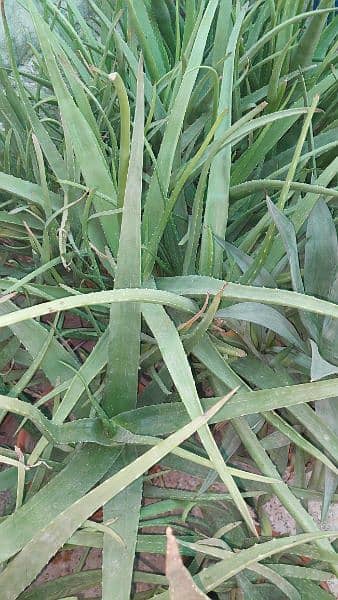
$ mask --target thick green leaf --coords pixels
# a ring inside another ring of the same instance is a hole
[[[241,249],[220,239],[221,238],[216,238],[217,243],[221,244],[224,249],[229,256],[234,259],[237,265],[239,266],[243,273],[253,264],[253,258],[244,253]],[[258,286],[262,286],[274,288],[277,287],[274,279],[268,271],[262,267],[259,273],[253,283]]]
[[[338,329],[337,323],[333,318],[325,317],[323,321],[323,325],[319,343],[319,348],[324,358],[338,367],[338,347],[337,343]],[[329,301],[338,303],[338,271],[335,280],[329,292],[328,297]]]
[[[221,248],[215,245],[211,262],[211,266],[209,270],[208,245],[208,227],[214,235],[218,235],[222,240],[225,234],[228,216],[229,195],[231,160],[231,145],[227,145],[224,150],[216,155],[211,163],[204,217],[204,228],[202,232],[202,240],[200,260],[200,274],[221,277],[223,253]],[[218,108],[218,116],[226,110],[222,123],[215,133],[215,141],[222,137],[231,125],[232,117],[232,106],[233,84],[236,50],[241,29],[247,6],[245,5],[236,15],[236,19],[230,35],[225,54],[230,58],[225,59]]]
[[[110,312],[108,358],[105,390],[103,406],[109,417],[122,411],[136,407],[140,350],[141,311],[139,304],[128,303],[124,304],[112,304]],[[134,126],[127,179],[126,183],[115,280],[115,289],[126,287],[139,287],[141,283],[141,204],[143,159],[144,97],[143,64],[140,60],[138,79]],[[119,542],[110,535],[104,534],[102,596],[104,600],[130,597],[139,514],[142,497],[142,480],[135,481],[125,490],[106,504],[104,508],[104,521],[117,518],[117,523],[113,525],[114,531],[123,538],[124,544],[122,551]],[[114,468],[117,472],[137,456],[132,449],[125,449]]]
[[[304,284],[306,293],[310,295],[317,296],[321,298],[327,298],[334,281],[338,262],[338,247],[337,236],[334,223],[329,209],[323,200],[319,200],[311,212],[308,222],[306,236],[304,267]]]
[[[332,397],[336,395],[338,383],[338,378],[330,380],[289,386],[278,387],[250,392],[239,391],[233,399],[229,400],[217,417],[222,421],[241,416],[249,415],[266,410],[272,410],[284,407],[294,406],[309,402]],[[174,430],[177,422],[181,427],[188,419],[184,406],[178,402],[173,402],[159,405],[147,406],[120,415],[116,420],[120,425],[140,435],[157,435],[169,433]],[[215,399],[204,399],[201,404],[204,408],[212,404]],[[234,386],[233,380],[229,380],[227,384],[230,388]]]
[[[290,117],[290,118],[279,121],[270,126],[266,127],[249,148],[236,162],[232,174],[232,184],[237,185],[247,180],[255,167],[263,161],[268,153],[291,127],[295,123],[296,117]],[[334,84],[333,78],[329,75],[311,88],[311,92],[309,95],[309,102],[311,102],[316,93],[320,95]],[[306,215],[304,215],[304,206],[308,210],[309,204],[304,202],[303,199],[299,202],[302,206],[303,214],[299,211],[299,217],[306,219]],[[303,99],[295,102],[293,106],[296,107],[303,105]],[[317,182],[321,186],[323,182],[320,176]],[[314,203],[318,197],[314,196]],[[280,25],[284,26],[285,22]]]
[[[72,367],[77,367],[78,365],[73,355],[66,351],[62,345],[54,338],[49,345],[41,361],[41,367],[52,384],[68,380],[71,372],[67,365],[68,364]],[[14,322],[9,326],[16,337],[17,337],[33,358],[37,356],[48,337],[48,331],[42,324],[32,321],[18,324]],[[0,303],[0,319],[5,317],[12,312],[12,316],[21,314],[14,304],[9,299],[5,302]]]
[[[144,305],[142,309],[143,315],[156,338],[163,358],[188,413],[192,419],[202,413],[202,409],[189,364],[177,331],[173,323],[161,306],[151,306]],[[242,497],[233,479],[229,474],[209,428],[207,427],[199,432],[200,437],[203,444],[215,469],[233,497],[246,523],[250,530],[256,533],[252,519],[247,506]]]
[[[116,192],[100,147],[96,137],[81,111],[76,105],[66,87],[58,67],[51,42],[53,35],[40,16],[33,4],[29,0],[29,7],[36,30],[58,101],[62,117],[63,127],[71,142],[88,188],[101,192],[112,199],[111,205],[96,196],[95,205],[98,213],[113,208],[116,201]],[[111,251],[116,254],[118,242],[117,216],[115,215],[101,220],[101,224]]]
[[[42,205],[43,192],[40,185],[15,177],[6,173],[0,172],[0,189],[13,195],[35,204]],[[50,191],[49,195],[52,201],[53,207],[59,208],[61,203],[58,195]]]
[[[219,310],[216,317],[223,319],[235,319],[247,321],[257,324],[270,329],[277,333],[291,344],[303,350],[306,348],[297,331],[293,325],[279,312],[277,310],[263,304],[251,302],[245,302],[238,304],[236,304],[228,308]]]
[[[177,94],[174,105],[171,111],[157,160],[157,166],[151,181],[145,205],[143,221],[143,237],[146,245],[154,234],[159,223],[166,199],[162,197],[167,195],[174,158],[186,111],[198,73],[197,67],[201,64],[204,50],[212,20],[214,16],[219,0],[212,0],[208,4],[194,42],[186,69]],[[143,270],[146,278],[150,275],[155,258],[145,253]]]
[[[21,464],[15,451],[3,446],[0,453],[7,468],[0,473],[0,486],[12,497],[0,522],[0,558],[4,560],[0,596],[9,593],[16,597],[60,546],[103,549],[103,572],[94,575],[104,598],[142,596],[130,583],[150,583],[158,595],[169,583],[163,575],[135,571],[134,560],[138,553],[165,554],[165,536],[148,528],[174,526],[193,577],[219,567],[221,578],[228,573],[216,552],[232,548],[231,561],[245,549],[260,550],[272,530],[262,507],[267,497],[275,495],[302,531],[318,534],[307,510],[310,499],[322,504],[324,515],[335,494],[338,449],[335,408],[338,393],[336,241],[337,165],[335,0],[321,0],[315,11],[310,1],[148,0],[64,0],[13,0],[33,18],[41,45],[30,49],[32,60],[18,70],[14,48],[21,26],[8,28],[4,12],[15,13],[10,1],[1,4],[5,38],[11,66],[0,69],[0,184],[1,207],[0,312],[1,414],[12,413],[33,435],[35,446]],[[337,570],[337,556],[328,540],[315,539],[242,567],[217,587],[214,596],[241,595],[247,600],[331,598],[319,585]],[[218,400],[198,396],[221,394],[238,386],[240,390],[212,419],[221,461],[211,440],[196,436],[161,459],[162,466],[200,479],[202,486],[193,492],[158,486],[155,473],[130,474],[130,484],[122,491],[115,480],[139,464],[135,458],[163,443],[162,439]],[[27,590],[22,597],[74,597],[86,591],[87,571]],[[139,123],[138,159],[129,161],[131,114],[137,122],[139,49],[145,57],[144,92],[145,123]],[[260,548],[247,539],[244,522],[231,529],[247,501],[260,523]],[[141,188],[142,192],[142,263],[146,282],[158,276],[158,288],[146,289],[140,277]],[[231,484],[231,493],[209,493],[209,487],[222,473]],[[282,213],[277,214],[279,236],[263,203],[267,193]],[[145,319],[134,321],[134,309],[141,305],[153,315],[155,336]],[[124,204],[128,163],[139,182]],[[288,452],[295,467],[295,485],[283,480]],[[224,540],[211,547],[198,543],[194,530],[211,539],[222,534]],[[309,488],[305,488],[307,456],[316,458]],[[103,523],[88,522],[89,514],[104,503]],[[231,332],[214,318],[220,301]],[[200,262],[206,273],[217,274],[220,280],[196,276]],[[311,563],[298,566],[298,556],[310,557]],[[89,4],[84,17],[78,6],[85,1]],[[204,520],[190,509],[200,505]],[[107,363],[110,377],[104,394]],[[214,552],[211,562],[204,551]]]
[[[145,58],[146,64],[154,82],[158,81],[166,72],[168,68],[168,61],[164,44],[160,36],[155,23],[151,21],[148,13],[146,4],[135,0],[127,0],[128,8],[132,17],[132,21],[138,36]]]
[[[158,444],[119,472],[108,479],[73,503],[55,518],[49,516],[48,525],[44,524],[23,549],[11,562],[0,575],[0,585],[4,592],[4,600],[15,600],[19,594],[32,582],[44,566],[55,553],[92,513],[114,496],[127,487],[153,465],[155,464],[206,423],[208,419],[220,409],[226,398],[218,403],[206,414],[195,419],[183,428]],[[13,533],[5,538],[6,545],[13,541]],[[63,495],[65,490],[60,490]]]
[[[311,192],[307,192],[304,197],[300,197],[291,215],[291,220],[297,234],[298,232],[306,221],[318,200],[318,195]],[[335,177],[337,173],[338,165],[338,158],[334,158],[330,164],[326,167],[318,177],[316,181],[316,185],[321,185],[328,186]],[[274,242],[269,256],[267,260],[266,265],[269,269],[275,267],[283,255],[283,245],[280,239],[276,238]]]
[[[329,375],[338,374],[338,367],[330,363],[321,357],[318,348],[317,344],[312,340],[310,340],[311,347],[312,351],[311,370],[311,380],[316,381],[325,377],[328,377]]]
[[[96,305],[113,303],[138,302],[163,303],[187,312],[194,313],[196,308],[194,303],[190,300],[178,296],[169,292],[148,289],[118,289],[116,290],[98,292],[94,292],[86,294],[78,294],[26,308],[17,311],[13,310],[8,314],[7,311],[3,310],[3,315],[0,319],[0,327],[11,326],[42,315],[84,306]],[[330,303],[325,303],[327,305],[330,307]],[[331,314],[329,310],[327,314]]]
[[[319,12],[312,15],[312,16],[308,21],[306,28],[301,38],[298,46],[294,51],[294,65],[303,68],[311,64],[318,43],[323,29],[325,27],[326,17],[324,10],[332,8],[332,4],[331,0],[321,0],[318,8]]]
[[[222,294],[223,298],[231,300],[260,302],[282,306],[288,306],[319,314],[326,314],[336,319],[338,318],[338,307],[333,302],[329,302],[294,292],[283,290],[271,289],[254,287],[231,283],[227,283]],[[213,294],[217,294],[224,284],[223,281],[207,277],[197,276],[187,276],[183,277],[161,278],[157,279],[157,285],[159,289],[170,291],[174,293],[192,297],[204,296],[208,293]]]
[[[300,270],[300,268],[296,237],[294,228],[292,224],[278,207],[273,204],[268,197],[267,201],[269,212],[279,232],[288,257],[290,268],[292,284],[294,291],[301,293],[304,293],[304,288]]]
[[[88,445],[75,453],[70,461],[59,474],[58,474],[32,498],[0,524],[0,559],[2,563],[22,549],[37,532],[41,531],[51,520],[78,501],[85,494],[103,477],[120,453],[120,449],[98,448],[94,449],[92,445]],[[73,485],[76,477],[77,485]]]
[[[253,547],[239,552],[230,556],[228,551],[224,551],[226,558],[219,562],[203,569],[194,579],[198,586],[203,590],[207,592],[213,590],[221,584],[240,572],[244,569],[249,567],[256,562],[262,560],[271,556],[298,546],[307,541],[319,540],[330,537],[330,533],[317,532],[309,534],[301,534],[297,536],[290,536],[285,538],[272,540],[272,541],[254,545]],[[164,600],[169,598],[168,592],[154,596]]]
[[[58,600],[65,595],[80,593],[93,587],[99,584],[101,580],[101,570],[97,569],[91,569],[77,573],[64,576],[34,587],[27,591],[19,595],[19,600],[47,600]]]

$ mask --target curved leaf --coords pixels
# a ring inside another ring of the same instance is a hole
[[[306,347],[294,326],[279,312],[275,309],[263,304],[252,302],[245,302],[231,306],[229,308],[218,310],[216,317],[223,319],[237,319],[243,321],[248,321],[269,329],[275,332],[290,343],[304,351]]]

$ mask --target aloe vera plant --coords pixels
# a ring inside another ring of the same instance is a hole
[[[331,505],[337,503],[338,460],[337,247],[337,54],[335,1],[305,2],[207,0],[17,1],[17,5],[29,26],[28,65],[23,59],[13,24],[14,3],[0,0],[5,58],[0,66],[0,290],[0,434],[15,421],[16,435],[0,445],[0,492],[6,491],[7,504],[0,520],[0,587],[3,600],[101,597],[105,600],[157,598],[316,598],[334,597],[327,582],[338,574],[335,531],[323,532],[310,511],[312,499],[320,502],[324,523]],[[36,577],[62,548],[82,549],[78,571],[45,583]],[[275,496],[296,523],[296,535],[278,536],[265,503]],[[102,549],[102,560],[93,571],[84,567],[91,548]],[[165,527],[169,526],[167,570],[158,567],[158,555],[166,555]],[[189,478],[193,491],[178,486],[178,472]],[[158,466],[171,476],[159,485]]]

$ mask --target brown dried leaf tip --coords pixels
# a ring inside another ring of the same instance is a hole
[[[192,600],[208,600],[208,597],[198,588],[189,572],[185,567],[182,561],[176,539],[170,526],[166,531],[167,542],[166,563],[166,574],[169,584],[169,594],[170,600]]]

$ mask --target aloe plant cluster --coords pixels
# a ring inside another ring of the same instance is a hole
[[[0,274],[0,417],[3,432],[9,419],[15,417],[17,431],[26,431],[31,444],[0,446],[0,488],[9,498],[0,522],[1,600],[82,598],[84,593],[107,600],[162,598],[329,599],[333,596],[326,582],[338,575],[335,532],[322,530],[309,511],[311,500],[320,501],[323,521],[337,498],[338,425],[337,191],[337,20],[334,1],[274,0],[88,0],[84,14],[75,1],[29,0],[19,2],[33,28],[29,65],[18,64],[10,1],[0,1],[7,60],[0,68]],[[62,548],[81,548],[81,562],[73,574],[44,583],[35,579]],[[272,528],[265,502],[275,496],[296,522],[297,535],[281,536]],[[194,492],[161,485],[154,468],[187,474],[195,484]],[[175,541],[169,529],[167,573],[158,570],[155,558],[166,553],[166,527],[170,525],[186,563],[176,569]],[[85,561],[92,548],[102,549],[102,568],[87,570]]]

